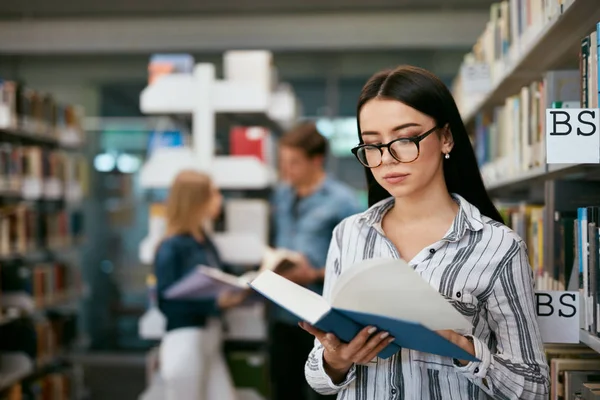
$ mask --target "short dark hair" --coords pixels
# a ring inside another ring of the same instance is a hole
[[[308,158],[313,158],[319,156],[326,157],[328,150],[328,144],[327,140],[318,130],[314,122],[304,122],[296,126],[284,134],[278,143],[282,146],[294,148],[301,150]]]
[[[401,102],[433,118],[439,128],[449,125],[454,143],[452,150],[452,157],[444,161],[444,178],[449,192],[458,194],[477,207],[481,213],[498,222],[503,222],[502,217],[491,200],[483,183],[478,164],[464,124],[452,95],[443,82],[429,71],[417,67],[404,65],[392,70],[385,70],[377,73],[370,78],[362,89],[357,106],[357,118],[359,141],[363,143],[361,134],[360,121],[360,112],[363,106],[372,99],[389,99]],[[391,195],[377,183],[370,169],[365,168],[367,177],[369,205],[372,205]]]

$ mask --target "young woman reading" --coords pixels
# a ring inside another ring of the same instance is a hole
[[[548,369],[535,313],[532,272],[523,240],[505,225],[485,190],[473,150],[455,102],[445,85],[431,73],[418,68],[406,66],[376,74],[365,85],[360,96],[357,111],[360,145],[352,150],[367,172],[370,209],[346,219],[335,228],[327,260],[324,294],[327,298],[339,275],[360,260],[378,257],[402,258],[473,322],[473,331],[465,336],[451,330],[439,333],[478,358],[479,362],[466,362],[405,349],[385,361],[375,356],[392,340],[386,332],[377,332],[375,327],[367,327],[349,343],[343,343],[334,336],[301,322],[302,327],[317,338],[306,365],[305,374],[310,385],[321,394],[337,394],[343,400],[406,399],[547,399],[549,386]]]

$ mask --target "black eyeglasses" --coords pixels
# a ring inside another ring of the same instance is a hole
[[[351,150],[361,164],[369,168],[375,168],[381,165],[383,154],[383,149],[387,148],[392,157],[399,162],[404,163],[414,162],[420,156],[420,147],[419,143],[423,140],[439,127],[436,126],[431,129],[417,136],[408,138],[398,138],[386,144],[362,144],[355,147]]]

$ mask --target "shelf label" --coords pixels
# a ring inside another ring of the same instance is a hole
[[[44,183],[44,187],[43,190],[45,198],[52,199],[59,199],[62,195],[62,184],[60,180],[56,178],[47,178]]]
[[[7,128],[12,127],[11,120],[11,114],[9,106],[5,104],[0,103],[0,128]]]
[[[546,159],[548,164],[559,163],[559,164],[586,163],[600,163],[600,109],[560,108],[546,109]]]
[[[536,291],[535,296],[536,314],[543,342],[546,343],[579,343],[580,319],[579,313],[580,309],[579,292],[575,291]]]
[[[43,191],[43,184],[41,179],[28,177],[24,179],[23,183],[22,192],[23,197],[28,200],[38,199],[42,197]]]
[[[463,66],[460,71],[464,93],[474,94],[477,93],[488,93],[491,88],[491,74],[489,64],[480,62],[478,63],[471,63]]]

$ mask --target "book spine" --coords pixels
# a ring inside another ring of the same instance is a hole
[[[581,41],[581,56],[580,60],[581,82],[581,108],[588,108],[588,68],[589,46],[589,37],[585,36]]]
[[[598,22],[596,26],[596,33],[595,31],[596,39],[596,45],[597,43],[596,52],[596,58],[594,61],[596,64],[596,87],[597,93],[595,94],[597,102],[595,103],[600,107],[600,22]]]

